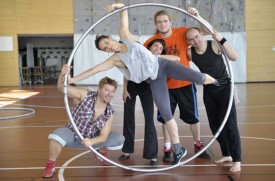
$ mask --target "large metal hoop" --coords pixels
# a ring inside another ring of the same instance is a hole
[[[220,127],[217,132],[205,147],[197,153],[191,157],[179,163],[179,164],[166,167],[149,169],[144,169],[125,166],[111,160],[103,156],[97,152],[94,148],[90,147],[89,147],[91,151],[106,161],[118,167],[128,170],[140,172],[158,172],[167,170],[175,168],[180,166],[192,160],[197,157],[209,147],[215,140],[219,135],[223,128],[226,123],[228,116],[229,116],[233,100],[234,82],[233,76],[232,69],[229,59],[223,47],[220,45],[222,49],[229,70],[229,74],[231,77],[232,81],[231,88],[231,92],[228,107],[223,121]],[[156,3],[142,3],[138,4],[135,4],[127,6],[124,7],[116,10],[106,15],[93,24],[81,37],[76,44],[70,56],[67,64],[70,65],[77,50],[87,35],[101,22],[111,16],[119,12],[127,9],[139,7],[144,6],[154,6],[167,8],[182,12],[183,13],[193,18],[198,21],[208,30],[212,33],[213,33],[213,29],[211,25],[203,19],[191,15],[186,11],[177,7],[172,6],[164,4]],[[72,117],[69,106],[68,102],[67,89],[67,80],[68,76],[66,75],[65,74],[64,87],[64,100],[66,109],[69,119],[75,130],[81,140],[84,139],[83,137],[77,128]]]

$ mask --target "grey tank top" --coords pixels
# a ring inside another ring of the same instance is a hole
[[[139,83],[150,78],[153,80],[157,78],[159,65],[158,64],[158,57],[154,55],[146,48],[142,45],[136,42],[126,39],[121,39],[122,42],[126,45],[128,49],[126,53],[116,53],[116,54],[126,66],[126,68],[119,68],[119,70],[123,73],[127,80],[130,80],[136,83]]]

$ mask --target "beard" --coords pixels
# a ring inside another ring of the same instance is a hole
[[[171,28],[167,29],[169,30],[163,31],[159,31],[160,34],[166,34],[170,32]]]

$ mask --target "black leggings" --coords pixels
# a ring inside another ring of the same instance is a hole
[[[131,98],[131,99],[127,98],[124,104],[124,118],[123,133],[125,140],[122,150],[125,153],[134,153],[135,127],[135,113],[136,97],[139,96],[143,110],[145,121],[145,129],[143,154],[143,158],[150,159],[157,158],[158,148],[157,134],[156,131],[153,118],[154,114],[154,105],[150,86],[147,82],[142,82],[138,84],[128,80],[127,90]]]

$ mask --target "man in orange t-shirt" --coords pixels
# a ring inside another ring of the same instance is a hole
[[[180,114],[180,118],[185,122],[190,125],[190,127],[194,140],[195,153],[199,151],[203,148],[203,144],[200,138],[200,128],[199,117],[197,109],[196,88],[194,84],[190,82],[186,81],[182,81],[169,78],[167,80],[167,84],[169,91],[170,102],[172,113],[174,114],[177,105],[179,106]],[[155,24],[157,29],[157,33],[152,37],[147,40],[143,45],[147,47],[148,43],[155,39],[159,38],[164,40],[167,48],[166,51],[167,54],[175,55],[180,57],[180,64],[185,66],[190,67],[187,57],[186,53],[189,45],[185,38],[186,31],[189,29],[186,27],[172,28],[172,22],[169,14],[166,10],[161,10],[156,13],[154,17]],[[164,153],[163,162],[170,162],[172,153],[170,137],[166,128],[165,123],[162,119],[160,114],[158,112],[158,121],[163,122],[163,129],[165,146],[164,147]],[[197,16],[199,15],[197,10],[194,8],[188,8],[188,12]],[[205,158],[209,158],[209,154],[205,151],[199,156]]]

